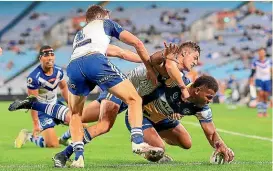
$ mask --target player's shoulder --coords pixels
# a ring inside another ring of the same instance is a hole
[[[55,68],[58,72],[59,71],[63,72],[63,69],[59,66],[58,65],[54,65],[54,70]]]
[[[259,61],[259,60],[256,56],[252,61],[252,63],[258,63]]]
[[[212,121],[212,112],[211,108],[207,105],[206,105],[203,107],[198,109],[196,113],[196,115],[199,120],[199,121],[203,121],[208,122]]]
[[[270,64],[272,64],[272,58],[267,58],[267,60],[266,61]]]
[[[39,76],[43,71],[41,67],[41,65],[38,65],[37,67],[32,70],[28,76],[28,78],[37,79],[38,79]]]

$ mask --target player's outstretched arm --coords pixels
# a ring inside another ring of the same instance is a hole
[[[224,154],[225,160],[226,162],[230,162],[233,161],[234,157],[234,152],[229,148],[226,145],[217,132],[214,124],[212,120],[211,122],[200,122],[202,128],[205,134],[207,139],[212,147],[216,149],[217,152],[222,152]]]
[[[142,61],[140,57],[135,53],[129,50],[120,48],[120,47],[113,45],[109,44],[108,49],[107,47],[107,52],[106,52],[108,57],[116,57],[132,62],[138,63],[142,63]]]
[[[189,97],[189,93],[181,77],[181,73],[179,69],[178,68],[178,62],[176,59],[177,52],[178,48],[176,45],[172,44],[171,43],[168,47],[165,42],[164,44],[165,46],[164,56],[165,54],[166,62],[165,67],[167,71],[167,72],[171,79],[173,79],[177,83],[181,90],[183,98],[187,98]]]
[[[150,61],[150,58],[148,53],[142,41],[140,40],[135,36],[129,32],[125,30],[121,32],[119,36],[119,39],[123,42],[134,47],[136,50],[138,54],[142,60],[142,61],[145,65],[147,69],[147,75],[150,80],[155,84],[157,84],[157,77],[154,71],[152,66],[149,61]]]
[[[3,51],[1,47],[0,48],[0,57],[2,55]]]
[[[33,136],[37,136],[38,135],[40,131],[39,122],[38,116],[38,112],[34,110],[31,110],[31,114],[33,125]],[[32,95],[37,97],[38,95],[38,89],[28,89],[28,95]]]

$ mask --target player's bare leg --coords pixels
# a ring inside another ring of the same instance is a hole
[[[41,133],[43,137],[45,142],[45,146],[51,148],[58,148],[59,146],[59,142],[58,137],[54,128],[49,128],[45,130],[41,132]]]
[[[142,124],[143,117],[142,112],[142,100],[140,96],[138,94],[132,83],[131,83],[128,79],[123,81],[109,89],[109,92],[113,94],[119,98],[123,101],[128,105],[128,110],[129,122],[131,126],[131,132],[132,150],[134,153],[141,154],[147,153],[149,151],[159,152],[162,153],[164,149],[159,148],[155,148],[145,143],[143,139]]]
[[[262,111],[263,109],[262,110],[263,107],[264,95],[264,91],[260,90],[257,92],[257,112],[258,112],[257,116],[259,117],[263,117],[263,115]]]
[[[143,131],[144,135],[144,141],[152,146],[162,148],[165,152],[165,146],[164,142],[155,129],[156,128],[151,127],[149,128],[148,128]],[[144,158],[148,160],[149,161],[153,162],[157,162],[162,159],[163,155],[163,153],[159,155],[154,155],[150,153],[148,153],[144,155]]]
[[[75,160],[71,165],[71,167],[82,168],[84,167],[84,163],[83,152],[84,148],[83,139],[83,126],[81,120],[82,111],[84,106],[84,104],[86,97],[82,96],[76,96],[69,92],[68,98],[68,102],[69,108],[70,109],[72,113],[70,122],[69,126],[73,143],[73,147],[75,154]]]
[[[191,139],[191,138],[188,132],[181,123],[174,128],[167,130],[160,131],[159,134],[164,141],[170,145],[177,146],[178,146],[184,149],[190,149],[192,144]]]
[[[100,110],[100,114],[98,122],[94,125],[88,128],[88,131],[90,135],[94,138],[102,134],[109,132],[113,125],[116,119],[119,109],[119,105],[115,103],[108,100],[103,100],[101,101]]]
[[[269,96],[269,92],[265,91],[264,90],[264,95],[263,100],[264,108],[263,115],[264,117],[268,117],[267,109]]]
[[[180,124],[174,128],[167,130],[160,131],[159,133],[152,127],[144,130],[144,136],[145,142],[157,147],[165,148],[165,146],[163,140],[170,145],[177,146],[178,146],[185,149],[189,149],[191,146],[191,138],[189,134],[185,128]],[[160,163],[173,161],[173,159],[169,156],[165,154],[163,157],[159,158],[150,155],[146,155],[145,157],[147,160],[155,162],[156,161],[160,162]]]
[[[96,100],[95,100],[91,102],[85,107],[84,107],[82,115],[82,122],[85,123],[95,122],[99,120],[100,112],[100,107],[101,103],[100,103]]]
[[[149,144],[156,147],[159,147],[165,150],[165,146],[164,142],[158,133],[155,129],[154,127],[150,127],[152,128],[148,128],[143,131],[144,135],[144,141]]]

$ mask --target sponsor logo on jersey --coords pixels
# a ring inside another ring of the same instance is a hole
[[[32,79],[31,77],[28,77],[27,82],[29,84],[31,84],[33,80]]]
[[[55,78],[51,78],[53,79],[49,79],[48,82],[53,82],[57,79]]]
[[[46,127],[44,126],[49,125],[53,123],[53,120],[50,118],[48,118],[46,119],[41,122],[40,123],[42,127]]]
[[[173,99],[177,99],[179,94],[180,93],[176,92],[173,94]]]
[[[69,80],[67,83],[69,88],[76,90],[74,89],[76,89],[76,85],[71,83]]]
[[[184,109],[183,110],[183,114],[185,115],[189,115],[191,113],[190,109],[186,108]]]

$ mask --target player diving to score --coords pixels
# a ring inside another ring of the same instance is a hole
[[[178,69],[179,68],[182,70],[189,70],[197,64],[200,52],[200,49],[198,45],[192,42],[185,42],[178,47],[178,58],[175,59],[179,61]],[[111,102],[103,107],[107,106],[106,110],[102,110],[108,112],[103,114],[98,123],[98,124],[88,129],[92,138],[109,131],[115,121],[116,115],[118,112],[118,106]],[[129,74],[129,79],[132,81],[139,91],[139,94],[147,94],[147,90],[149,90],[151,86],[147,80],[145,74],[145,68],[141,66],[138,67]],[[99,119],[100,105],[99,100],[91,102],[84,110],[82,118],[83,122],[96,121]],[[151,56],[151,59],[157,63],[161,60],[162,64],[160,69],[158,66],[157,70],[164,75],[168,75],[166,70],[166,68],[164,72],[164,63],[166,63],[166,59],[172,59],[173,56],[167,55],[176,51],[175,46],[170,45],[170,47],[165,49],[165,53],[162,54],[163,51],[160,51]],[[22,107],[26,105],[24,108],[28,108],[26,106],[32,106],[27,104],[22,103],[18,103],[13,107],[17,106],[17,110],[20,105]],[[38,110],[44,110],[37,108],[37,102],[36,105],[33,105],[32,108]],[[109,123],[107,118],[113,118]],[[24,103],[30,103],[27,99]],[[107,103],[107,100],[103,100],[102,103],[105,102]],[[166,58],[162,58],[165,54]],[[48,108],[44,106],[43,109]],[[71,149],[73,148],[69,147]],[[56,162],[59,163],[61,162]]]
[[[127,104],[128,104],[128,110],[129,122],[132,128],[131,133],[132,151],[137,154],[141,154],[149,152],[153,153],[162,152],[162,149],[153,147],[143,141],[143,132],[141,127],[142,119],[142,100],[132,84],[119,70],[119,69],[108,61],[105,55],[106,50],[110,42],[110,38],[114,37],[129,45],[134,47],[142,60],[147,70],[147,75],[156,86],[157,82],[157,77],[149,61],[149,56],[147,51],[142,42],[136,37],[124,29],[114,21],[110,20],[109,12],[105,9],[98,5],[94,5],[89,7],[86,13],[86,20],[87,24],[75,36],[73,44],[73,51],[70,62],[67,68],[67,74],[69,78],[68,85],[69,89],[68,102],[69,109],[71,110],[71,117],[69,126],[73,143],[73,148],[75,152],[75,161],[73,161],[72,166],[77,168],[84,167],[84,144],[82,139],[84,135],[81,117],[86,97],[94,88],[97,84],[103,91],[109,91]],[[177,79],[181,81],[181,88],[186,98],[188,97],[185,86],[180,78]]]
[[[191,148],[191,138],[188,132],[178,120],[174,119],[172,115],[192,116],[191,115],[196,116],[199,121],[204,132],[211,146],[217,150],[215,151],[224,153],[226,162],[231,162],[234,158],[234,154],[232,150],[227,147],[216,131],[212,118],[212,112],[208,105],[212,100],[218,90],[218,85],[215,79],[209,76],[201,76],[192,84],[188,84],[190,82],[185,78],[183,79],[187,85],[190,95],[187,102],[182,101],[179,97],[181,93],[179,87],[171,87],[165,86],[159,87],[151,93],[143,97],[143,103],[144,114],[142,127],[144,132],[144,141],[158,147],[165,148],[163,140],[167,143],[174,146],[178,146],[185,149]],[[127,109],[127,106],[119,99],[106,93],[102,93],[98,101],[105,99],[109,100],[119,106],[119,113]],[[57,154],[58,156],[59,162],[62,162],[62,167],[64,167],[67,160],[73,153],[73,149],[68,146],[67,149]],[[114,121],[116,116],[103,115],[100,122],[105,124],[107,129]],[[157,161],[159,160],[164,156],[145,154],[144,157],[150,161]],[[130,127],[128,123],[128,115],[126,115],[126,125],[130,131]],[[101,105],[107,110],[108,106]],[[96,131],[100,131],[99,127],[97,127]],[[100,117],[98,112],[96,117]],[[91,129],[88,128],[89,134]]]

